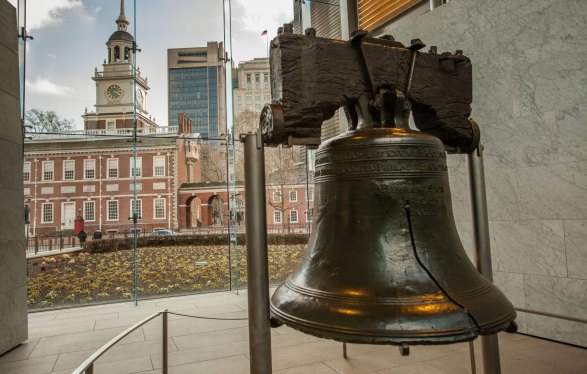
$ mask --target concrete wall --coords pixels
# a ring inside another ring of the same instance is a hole
[[[389,26],[377,34],[391,34],[407,45],[412,38],[420,38],[428,45],[437,45],[439,52],[461,50],[473,61],[474,95],[472,116],[480,125],[485,146],[485,162],[495,284],[505,291],[515,306],[580,318],[587,319],[587,67],[587,0],[454,0],[406,23]],[[587,347],[587,325],[520,312],[518,320],[521,332]],[[463,156],[449,156],[450,174],[454,208],[463,244],[471,250],[471,234],[466,167]]]
[[[0,355],[27,339],[26,266],[25,258],[23,196],[22,157],[23,157],[19,91],[19,78],[16,11],[6,0],[0,0],[0,147],[3,157],[0,167],[0,333]]]

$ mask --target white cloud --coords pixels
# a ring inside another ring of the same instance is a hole
[[[28,91],[34,93],[50,95],[61,96],[65,96],[75,91],[69,87],[56,84],[45,78],[38,78],[34,81],[26,80],[25,86]]]
[[[93,22],[95,19],[86,12],[81,0],[29,0],[27,3],[27,28],[29,32],[32,30],[60,24],[63,22],[63,11],[71,11],[75,12],[76,16],[80,17],[86,22]]]

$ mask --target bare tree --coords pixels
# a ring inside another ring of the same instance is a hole
[[[234,120],[234,132],[237,140],[239,135],[244,133],[255,132],[259,126],[259,119],[260,117],[258,113],[249,110],[245,110],[236,116]]]
[[[26,125],[31,126],[30,131],[44,133],[56,133],[73,130],[74,128],[72,120],[61,118],[53,111],[45,111],[37,109],[32,109],[26,112]]]
[[[208,144],[203,147],[202,154],[202,165],[201,169],[202,181],[207,182],[219,182],[226,181],[226,169],[227,169],[225,149],[213,147],[209,144]]]

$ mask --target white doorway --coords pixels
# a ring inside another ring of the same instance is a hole
[[[74,228],[75,216],[75,203],[73,202],[65,202],[67,203],[62,203],[62,230],[73,230]]]

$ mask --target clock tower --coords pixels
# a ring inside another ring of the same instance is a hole
[[[107,57],[102,65],[102,72],[96,68],[92,78],[96,84],[96,91],[95,112],[85,112],[82,116],[84,120],[84,129],[89,130],[115,130],[119,132],[125,132],[117,129],[132,129],[134,120],[135,102],[136,106],[137,128],[159,127],[146,110],[146,99],[149,88],[147,79],[142,77],[138,66],[135,71],[133,66],[135,39],[127,30],[129,24],[124,13],[124,0],[120,0],[120,14],[116,20],[117,30],[111,35],[106,44],[107,48]]]

